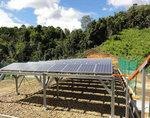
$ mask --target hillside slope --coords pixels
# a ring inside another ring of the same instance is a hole
[[[95,48],[98,52],[102,52],[111,54],[115,55],[119,57],[136,58],[142,58],[150,54],[150,28],[146,28],[148,29],[140,29],[142,30],[136,29],[126,29],[121,32],[117,35],[114,35],[109,39],[101,45]]]

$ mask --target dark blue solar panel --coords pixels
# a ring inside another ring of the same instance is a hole
[[[94,72],[97,73],[108,74],[112,74],[112,69],[111,65],[103,64],[97,64]]]
[[[62,69],[65,68],[66,64],[55,64],[55,65],[51,67],[46,71],[51,72],[61,72]]]
[[[82,73],[82,72],[85,73],[92,73],[94,69],[95,65],[93,64],[94,65],[90,64],[91,65],[87,64],[83,64],[85,65],[81,65],[81,66],[78,70],[77,72]]]
[[[61,71],[64,72],[76,72],[80,66],[82,64],[69,64]]]
[[[110,59],[69,59],[65,60],[61,60],[45,61],[34,62],[22,63],[14,63],[7,66],[1,69],[0,71],[14,71],[31,72],[47,72],[49,73],[54,72],[67,73],[71,72],[76,73],[85,73],[102,74],[112,74],[112,64]]]
[[[41,72],[47,72],[49,68],[53,66],[55,64],[49,63],[41,63],[43,64],[39,64],[39,66],[36,70],[36,71]]]

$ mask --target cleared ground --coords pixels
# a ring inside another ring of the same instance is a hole
[[[3,114],[14,116],[21,118],[97,118],[102,117],[106,118],[110,116],[110,100],[111,102],[110,96],[106,90],[104,89],[102,85],[95,80],[94,81],[90,80],[84,80],[74,79],[74,84],[72,84],[72,80],[70,79],[64,80],[60,82],[59,91],[59,98],[57,98],[56,85],[54,84],[50,87],[47,90],[47,97],[48,111],[43,108],[42,88],[36,80],[37,79],[30,78],[25,80],[24,80],[20,88],[19,89],[20,94],[18,97],[15,92],[15,87],[14,80],[12,79],[7,79],[0,82],[0,113]],[[125,92],[123,87],[120,85],[122,84],[120,80],[116,80],[116,102],[115,106],[116,112],[115,110],[116,117],[123,116],[124,116],[125,104],[124,92]],[[106,84],[108,84],[107,81]]]

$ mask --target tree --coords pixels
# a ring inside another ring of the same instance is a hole
[[[77,30],[70,31],[67,29],[62,30],[60,27],[55,28],[52,26],[47,26],[49,27],[39,25],[26,27],[27,26],[23,25],[19,28],[15,27],[14,28],[0,27],[0,63],[9,63],[17,61],[33,61],[55,59],[68,58],[76,56],[76,54],[81,53],[85,50],[92,48],[105,43],[107,39],[113,35],[116,37],[112,40],[119,42],[122,39],[118,37],[119,33],[124,29],[130,28],[137,28],[141,29],[150,27],[150,5],[145,5],[135,6],[135,5],[125,12],[121,12],[117,13],[113,16],[97,19],[99,20],[93,20],[89,15],[83,16],[81,20],[82,28]],[[114,54],[118,55],[121,54],[117,52],[117,50],[122,53],[130,52],[130,49],[125,47],[130,47],[130,45],[126,45],[121,43],[117,49],[117,44],[110,50],[109,46],[105,49],[111,51],[115,50]],[[149,51],[149,44],[146,48],[145,46],[143,50],[140,54],[147,54]],[[133,53],[137,52],[133,49]],[[113,43],[112,41],[112,45],[114,45]],[[128,55],[131,53],[127,53]],[[149,39],[149,37],[146,38]],[[140,43],[143,44],[143,42]]]
[[[89,15],[86,15],[82,17],[81,22],[81,26],[84,32],[86,29],[87,29],[89,24],[91,23],[92,19]]]
[[[65,28],[64,31],[64,32],[66,36],[66,37],[70,35],[70,31],[69,30]]]

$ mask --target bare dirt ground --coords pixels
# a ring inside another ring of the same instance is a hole
[[[47,89],[47,98],[48,110],[45,110],[43,106],[42,89],[42,88],[36,80],[32,78],[30,78],[24,81],[19,89],[20,95],[17,96],[15,92],[15,84],[13,79],[8,79],[1,81],[0,82],[0,114],[10,115],[13,116],[21,118],[101,118],[108,118],[110,115],[110,97],[108,94],[101,85],[94,81],[89,83],[89,81],[82,81],[74,80],[74,86],[72,87],[70,80],[60,82],[59,93],[59,98],[56,97],[57,93],[56,90],[56,86],[55,84]],[[116,88],[118,92],[119,93],[115,93],[119,96],[116,98],[115,111],[116,117],[124,116],[125,102],[123,89],[120,85],[119,81],[116,81]]]

